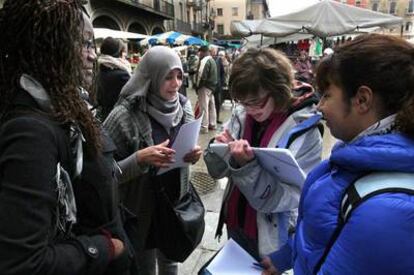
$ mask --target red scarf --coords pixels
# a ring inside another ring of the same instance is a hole
[[[226,222],[228,229],[233,229],[240,228],[239,222],[238,211],[239,211],[238,206],[242,194],[235,184],[229,197],[227,205],[227,213]],[[257,227],[256,210],[250,206],[250,205],[247,201],[244,211],[244,218],[243,231],[249,239],[257,240]],[[269,118],[270,122],[267,127],[260,141],[260,147],[267,147],[270,141],[272,136],[286,119],[287,117],[286,113],[275,113]],[[253,125],[255,121],[250,115],[246,116],[245,128],[243,138],[244,139],[251,143],[252,137],[252,133]]]

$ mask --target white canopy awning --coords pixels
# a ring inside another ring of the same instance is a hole
[[[287,42],[291,41],[295,41],[312,38],[312,35],[308,34],[304,34],[299,33],[295,34],[294,34],[283,37],[261,37],[261,35],[254,35],[247,37],[243,38],[247,41],[246,42],[243,46],[250,48],[251,47],[255,47],[253,48],[268,46],[274,44],[284,43]]]
[[[296,12],[263,20],[259,23],[255,20],[249,20],[237,21],[232,24],[232,28],[235,34],[246,36],[254,34],[261,34],[265,36],[278,37],[284,37],[296,33],[305,33],[315,35],[322,38],[338,35],[360,32],[367,28],[378,27],[386,27],[402,23],[403,19],[399,17],[387,14],[380,13],[330,0],[323,0]]]
[[[94,28],[94,32],[95,36],[96,39],[110,37],[122,39],[143,39],[147,37],[149,35],[147,35],[136,33],[122,31],[109,29],[103,28]]]

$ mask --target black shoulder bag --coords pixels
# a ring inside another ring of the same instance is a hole
[[[174,169],[156,177],[156,169],[154,169],[152,178],[155,189],[155,210],[152,219],[152,237],[156,247],[169,259],[174,261],[181,262],[185,261],[189,255],[193,252],[200,242],[203,236],[205,228],[204,216],[205,212],[204,206],[199,196],[190,181],[189,187],[186,193],[180,197],[180,169]],[[156,143],[160,143],[168,137],[165,131],[158,123],[151,119],[153,139]],[[180,127],[176,127],[172,131],[170,138],[172,144]],[[180,103],[183,107],[187,99],[180,95]],[[181,123],[184,123],[184,116]]]
[[[189,255],[193,252],[200,242],[203,236],[205,228],[204,216],[205,212],[204,206],[199,196],[190,181],[189,185],[189,189],[183,197],[175,201],[171,197],[165,186],[171,183],[163,183],[156,181],[156,207],[155,214],[153,218],[154,237],[156,245],[168,259],[179,262],[185,261]]]

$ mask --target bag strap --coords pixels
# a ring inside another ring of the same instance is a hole
[[[320,122],[320,121],[322,117],[320,114],[316,114],[304,120],[291,129],[288,133],[282,136],[277,145],[277,148],[288,148],[296,138],[302,135],[302,134],[315,127],[318,127],[321,133],[322,136],[323,134],[323,126]]]
[[[347,191],[341,203],[341,217],[345,223],[349,218],[352,212],[362,203],[368,199],[379,194],[386,193],[405,193],[414,195],[414,173],[402,173],[394,172],[390,173],[384,172],[376,172],[363,177],[356,181]]]
[[[341,203],[340,215],[338,224],[331,238],[326,247],[323,255],[314,269],[314,274],[317,274],[328,255],[330,250],[339,236],[342,229],[354,210],[365,201],[374,196],[385,193],[404,193],[414,195],[414,173],[390,172],[374,172],[360,178],[348,187]]]

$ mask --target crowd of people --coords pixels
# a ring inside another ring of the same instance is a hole
[[[176,230],[157,224],[161,188],[173,210],[192,190],[190,166],[203,157],[211,177],[229,179],[222,203],[216,234],[220,237],[225,225],[228,235],[260,262],[264,275],[279,274],[291,268],[295,274],[414,274],[414,264],[411,258],[414,245],[414,165],[414,46],[400,38],[377,34],[364,34],[327,52],[315,68],[310,66],[305,52],[293,63],[283,52],[270,48],[248,49],[232,61],[223,50],[216,52],[204,45],[184,61],[175,50],[165,46],[154,46],[146,52],[133,72],[124,59],[126,49],[122,41],[112,38],[104,39],[97,57],[92,23],[80,0],[6,0],[0,14],[0,206],[0,274],[125,274],[178,275],[177,258],[165,253],[158,239],[158,231],[167,236]],[[217,130],[223,91],[228,89],[234,104],[230,118],[205,149],[195,144],[182,158],[186,165],[161,174],[157,172],[176,162],[176,152],[171,146],[182,126],[193,121],[195,117],[191,102],[180,92],[187,73],[197,94],[202,118],[201,133]],[[286,182],[267,169],[254,154],[257,147],[287,149],[307,176],[305,182]],[[337,141],[328,160],[320,160],[325,123]],[[224,157],[212,150],[213,144],[226,144],[229,153]]]
[[[223,123],[220,119],[221,106],[225,97],[228,96],[228,89],[230,70],[232,62],[230,56],[226,51],[207,47],[209,46],[202,46],[198,49],[198,53],[191,50],[188,55],[188,59],[189,77],[193,88],[196,92],[198,100],[197,106],[199,107],[198,113],[204,115],[202,124],[201,133],[205,134],[209,132],[209,130],[217,130],[217,124],[221,124]]]

